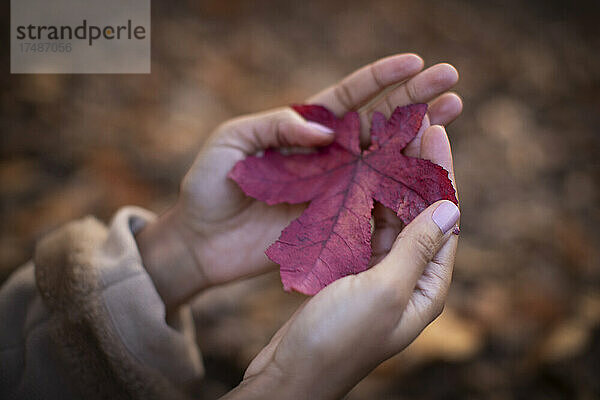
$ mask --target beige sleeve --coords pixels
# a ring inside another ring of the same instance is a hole
[[[39,398],[108,398],[170,399],[186,398],[187,389],[202,379],[203,369],[200,353],[195,340],[194,327],[189,306],[184,306],[167,320],[164,306],[141,262],[134,237],[135,232],[155,216],[139,208],[127,207],[118,212],[108,228],[91,217],[70,223],[47,236],[37,246],[33,263],[21,267],[4,285],[0,291],[0,357],[0,398],[34,399]]]

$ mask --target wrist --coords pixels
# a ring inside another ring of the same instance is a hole
[[[271,361],[261,372],[245,378],[238,386],[221,399],[229,400],[278,399],[286,400],[291,399],[330,400],[342,398],[355,385],[341,384],[334,378],[330,381],[327,373],[318,374],[315,370],[310,368],[292,373],[283,371]]]
[[[313,399],[308,389],[300,391],[281,370],[269,364],[260,372],[244,379],[238,386],[221,398],[223,400],[235,400],[242,399],[246,400],[263,399],[304,399]]]
[[[195,294],[207,286],[205,277],[192,249],[187,242],[179,221],[178,208],[174,207],[161,216],[155,221],[147,225],[136,235],[136,239],[143,263],[165,305],[168,310],[174,309],[188,300]]]

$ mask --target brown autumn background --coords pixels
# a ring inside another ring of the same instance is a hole
[[[160,213],[175,199],[179,181],[210,131],[220,122],[234,116],[299,101],[369,61],[398,52],[419,52],[428,63],[451,62],[460,70],[461,80],[457,90],[464,98],[464,115],[449,127],[462,206],[462,230],[453,286],[444,314],[405,352],[382,365],[354,389],[348,399],[591,399],[600,397],[600,192],[600,56],[599,7],[592,2],[573,5],[558,1],[490,2],[393,0],[300,2],[191,1],[163,2],[152,2],[152,71],[150,75],[9,75],[8,5],[3,6],[1,118],[0,207],[0,282],[31,256],[37,238],[67,221],[92,213],[107,222],[120,205],[137,204]],[[239,382],[248,363],[303,299],[300,295],[283,293],[277,272],[201,294],[194,302],[199,339],[208,373],[197,394],[200,398],[214,398]]]

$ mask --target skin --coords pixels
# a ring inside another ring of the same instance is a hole
[[[327,399],[341,397],[381,362],[402,350],[441,312],[451,278],[458,237],[449,233],[443,234],[431,218],[436,202],[405,228],[393,212],[378,205],[374,211],[375,228],[372,240],[373,254],[370,270],[338,280],[304,303],[249,366],[243,382],[225,398],[296,398]],[[218,127],[207,141],[182,183],[179,199],[173,208],[143,229],[137,237],[142,259],[169,311],[204,289],[268,271],[277,266],[266,258],[264,251],[279,235],[283,228],[300,215],[305,206],[284,204],[271,206],[248,197],[226,176],[237,161],[266,148],[288,146],[312,147],[330,144],[333,136],[312,127],[290,108],[286,107],[231,120]],[[305,102],[323,104],[339,115],[351,110],[359,111],[363,128],[360,139],[365,145],[369,140],[368,128],[371,115],[376,110],[389,116],[394,107],[419,102],[429,102],[429,110],[419,134],[405,150],[406,155],[428,159],[446,168],[454,182],[450,145],[443,126],[454,120],[462,110],[461,99],[449,91],[459,81],[456,69],[448,64],[438,64],[423,70],[423,60],[415,54],[401,54],[379,60],[356,71],[338,83],[309,98]]]

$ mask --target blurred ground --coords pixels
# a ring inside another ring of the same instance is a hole
[[[8,75],[8,35],[2,35],[0,205],[0,281],[30,256],[36,239],[66,221],[91,213],[107,221],[120,205],[136,204],[161,212],[175,197],[179,180],[213,126],[229,117],[298,101],[367,62],[396,52],[413,51],[422,54],[428,65],[442,61],[453,62],[462,74],[458,90],[465,102],[464,116],[450,127],[462,207],[461,239],[454,282],[446,312],[407,351],[380,367],[351,393],[349,399],[517,399],[600,398],[600,222],[599,193],[600,171],[600,38],[598,5],[580,3],[578,8],[559,2],[484,2],[395,0],[308,2],[189,1],[152,3],[152,74],[135,76]],[[303,297],[282,292],[277,273],[206,293],[196,300],[196,315],[208,376],[198,394],[209,399],[239,382],[246,366]],[[7,5],[2,8],[7,32]]]

